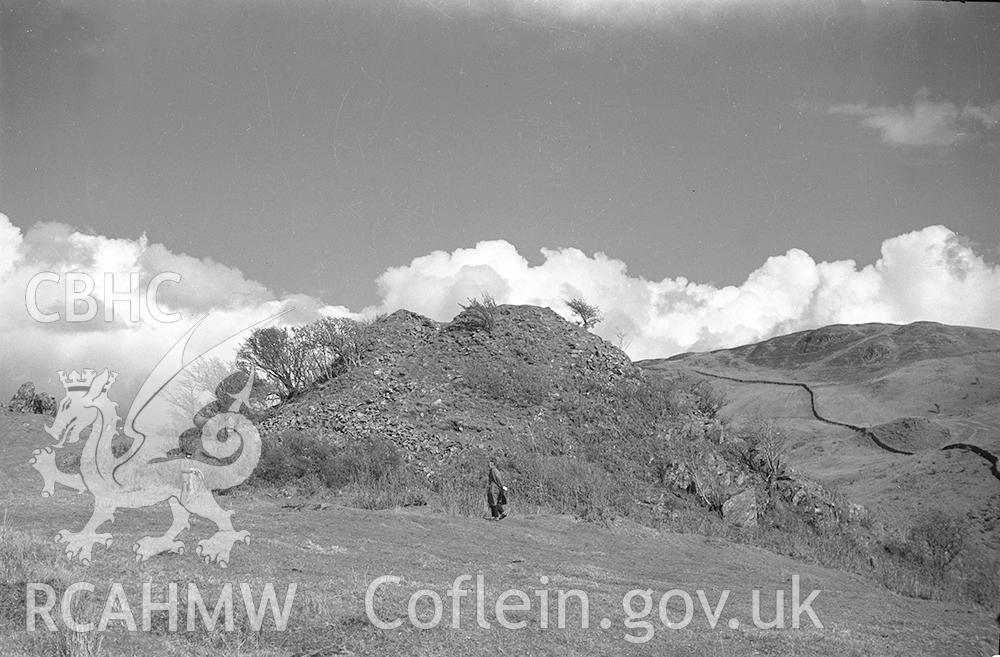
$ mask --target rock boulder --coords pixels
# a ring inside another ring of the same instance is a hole
[[[754,489],[748,489],[728,499],[722,506],[722,514],[724,519],[732,525],[743,528],[751,528],[756,527],[758,523],[756,495]]]

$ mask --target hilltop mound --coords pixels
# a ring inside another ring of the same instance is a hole
[[[374,436],[390,439],[423,469],[429,469],[446,455],[472,446],[489,447],[503,438],[526,435],[537,416],[554,412],[563,396],[581,386],[614,385],[622,381],[640,379],[641,373],[621,350],[566,320],[548,308],[506,305],[497,307],[496,323],[491,331],[468,329],[466,310],[449,323],[440,323],[403,309],[379,319],[370,328],[374,336],[362,359],[364,364],[281,406],[261,424],[266,433],[276,433],[290,429],[315,429],[338,441]]]

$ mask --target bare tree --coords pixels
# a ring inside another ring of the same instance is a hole
[[[163,398],[171,407],[171,414],[179,426],[186,428],[198,411],[207,403],[213,400],[216,387],[228,376],[236,370],[235,366],[216,358],[200,358],[183,369],[178,378],[163,390]]]
[[[590,329],[603,320],[602,313],[598,307],[588,303],[581,298],[574,298],[566,301],[565,302],[572,312],[579,317],[580,323],[584,329]]]
[[[767,482],[769,486],[773,487],[781,477],[785,476],[788,466],[788,438],[773,420],[768,419],[758,416],[751,416],[749,426],[744,429],[744,438],[747,444],[746,460],[749,467],[760,474]]]
[[[238,360],[246,363],[267,376],[281,388],[282,397],[287,399],[302,391],[312,380],[313,369],[310,363],[310,355],[302,339],[297,339],[296,330],[288,327],[265,327],[254,330],[238,351]]]
[[[345,318],[333,318],[325,317],[306,325],[298,327],[268,327],[255,330],[238,351],[238,360],[260,371],[280,387],[282,399],[291,397],[318,381],[329,380],[360,364],[363,352],[369,347],[372,332],[370,325]]]
[[[626,330],[620,328],[615,331],[615,337],[618,348],[623,351],[626,351],[632,343],[632,338]]]
[[[330,379],[353,367],[360,365],[363,352],[369,345],[369,328],[366,324],[347,318],[324,317],[298,329],[295,338],[301,340],[306,353],[306,366],[311,368],[311,374],[317,379]]]

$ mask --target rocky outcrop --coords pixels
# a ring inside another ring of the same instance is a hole
[[[758,526],[758,513],[756,495],[754,489],[748,489],[728,499],[722,506],[722,515],[724,520],[737,527],[746,528],[753,528]]]
[[[7,405],[7,410],[13,412],[55,415],[56,402],[53,396],[43,392],[36,392],[34,384],[29,381],[20,386]]]

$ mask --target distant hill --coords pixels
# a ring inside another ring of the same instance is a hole
[[[951,326],[933,322],[917,322],[906,325],[878,324],[845,325],[841,324],[788,334],[753,344],[698,354],[690,353],[679,355],[667,360],[695,361],[720,366],[730,365],[744,369],[751,367],[766,370],[794,371],[817,380],[828,381],[857,381],[922,361],[1000,352],[1000,331],[969,327]],[[654,366],[663,360],[654,359],[641,362],[644,367]]]
[[[967,517],[982,529],[984,540],[1000,551],[1000,482],[995,463],[1000,450],[1000,331],[919,321],[908,325],[874,324],[830,326],[777,337],[759,343],[705,353],[694,353],[636,363],[646,372],[675,374],[680,371],[707,377],[723,388],[728,400],[721,415],[732,418],[757,413],[778,419],[792,437],[792,463],[801,471],[880,511],[885,518],[903,527],[923,508],[937,507]]]

